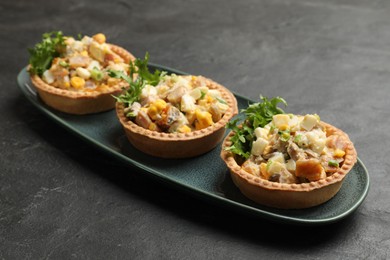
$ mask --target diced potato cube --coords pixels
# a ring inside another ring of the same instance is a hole
[[[101,68],[100,63],[98,61],[94,60],[92,60],[89,64],[87,68],[89,71],[90,71],[96,68],[96,69],[100,70]]]
[[[318,154],[321,154],[325,147],[326,141],[326,139],[318,139],[311,145],[311,149]]]
[[[170,103],[175,104],[177,104],[181,102],[181,97],[185,94],[187,93],[187,88],[183,86],[172,87],[171,89],[167,95],[167,99]]]
[[[195,111],[194,110],[196,109],[195,100],[192,96],[188,94],[184,94],[181,98],[181,110],[185,112]]]
[[[268,141],[263,138],[258,138],[257,140],[253,142],[252,147],[251,153],[254,155],[259,156],[262,154],[265,148],[269,143]]]
[[[46,70],[43,74],[42,77],[45,82],[49,84],[53,83],[54,81],[54,77],[50,70]]]
[[[183,77],[176,77],[176,80],[173,87],[172,86],[172,90],[174,88],[182,87],[184,88],[186,92],[191,89],[189,82],[189,80],[187,78]]]
[[[188,94],[196,100],[200,99],[202,95],[202,92],[200,88],[196,88],[194,89]]]
[[[307,137],[308,143],[311,149],[315,152],[319,154],[322,152],[325,146],[326,142],[326,134],[320,130],[319,129],[315,129],[311,131],[306,133],[305,136]]]
[[[219,110],[222,114],[227,113],[225,112],[229,109],[229,105],[227,104],[225,104],[220,102],[218,102],[216,103]]]
[[[89,79],[91,75],[91,74],[87,69],[80,67],[79,66],[76,70],[77,75],[82,78],[85,79]]]
[[[279,152],[275,152],[274,155],[268,160],[275,162],[279,162],[283,164],[285,163],[285,161],[283,153]]]
[[[170,89],[167,85],[163,84],[165,85],[157,85],[155,88],[159,97],[164,99],[165,97],[166,99],[167,94]]]
[[[287,125],[288,127],[290,119],[289,115],[285,114],[278,114],[273,116],[273,123],[277,129],[282,128],[283,128]],[[282,129],[285,130],[287,129]]]
[[[84,47],[84,44],[80,41],[77,40],[73,41],[71,45],[71,49],[77,52],[79,52],[83,51]]]
[[[260,176],[260,165],[256,164],[258,163],[253,162],[250,160],[246,160],[241,166],[243,170],[251,174],[256,176]]]
[[[299,130],[299,120],[297,116],[293,115],[291,118],[290,116],[289,127],[292,132],[295,132]]]
[[[141,96],[140,94],[141,99],[144,99],[150,96],[155,96],[157,95],[157,91],[154,86],[150,85],[144,85],[146,86],[142,89]]]
[[[314,115],[310,115],[308,114],[307,116],[306,114],[300,124],[301,128],[305,129],[303,130],[309,131],[319,122],[318,117],[317,117]]]
[[[263,138],[267,139],[269,131],[269,130],[266,129],[261,127],[257,127],[254,131],[255,136],[258,138]]]
[[[81,41],[84,45],[88,45],[92,42],[92,38],[88,36],[84,36],[81,40]]]
[[[283,170],[284,166],[282,163],[275,161],[277,162],[272,161],[270,162],[269,163],[267,167],[267,171],[270,176],[272,176],[274,174],[279,173]]]
[[[104,62],[105,55],[105,51],[104,50],[98,43],[94,42],[92,42],[89,47],[89,52],[92,58],[93,58],[100,62]]]
[[[303,148],[307,148],[309,146],[310,142],[305,133],[306,132],[297,132],[294,139],[294,143],[295,141],[299,147]]]
[[[206,93],[213,98],[219,98],[221,99],[222,97],[220,91],[216,89],[211,89]]]
[[[289,159],[291,160],[288,160],[286,164],[284,165],[286,165],[286,169],[291,172],[295,172],[296,168],[296,164],[294,160],[293,159]]]

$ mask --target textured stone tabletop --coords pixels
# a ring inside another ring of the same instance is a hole
[[[390,180],[389,176],[390,110],[390,2],[385,0],[367,1],[358,0],[328,1],[315,0],[181,1],[149,1],[101,0],[57,1],[1,0],[0,8],[0,259],[366,259],[390,259]],[[17,87],[16,76],[28,63],[27,49],[39,41],[43,33],[60,29],[68,35],[104,33],[110,42],[124,47],[138,57],[143,57],[148,50],[151,62],[211,78],[243,96],[257,101],[259,95],[284,97],[289,104],[288,111],[295,113],[318,113],[324,121],[331,123],[348,133],[369,173],[371,186],[365,201],[353,214],[334,224],[312,227],[280,224],[209,203],[186,192],[164,184],[132,167],[119,163],[52,121],[29,102]]]

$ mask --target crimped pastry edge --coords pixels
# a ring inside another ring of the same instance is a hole
[[[37,75],[30,75],[31,81],[36,88],[40,97],[46,104],[55,109],[66,113],[75,114],[87,114],[100,112],[109,110],[115,108],[115,99],[111,96],[118,94],[122,91],[122,87],[118,85],[110,88],[104,91],[74,91],[57,88],[48,84],[42,80],[42,78]],[[136,59],[133,55],[123,48],[112,44],[108,44],[113,51],[124,59],[126,63],[127,63]]]
[[[212,89],[218,89],[221,93],[222,96],[229,106],[229,108],[220,120],[212,125],[206,128],[188,133],[166,133],[149,130],[137,125],[125,116],[123,103],[117,102],[116,105],[116,110],[117,116],[130,142],[138,149],[148,154],[159,157],[166,158],[187,158],[199,155],[209,151],[217,146],[223,139],[225,132],[225,127],[229,120],[238,113],[237,101],[233,94],[228,89],[212,80],[201,76],[197,76],[205,79],[209,88]],[[182,76],[185,77],[191,77],[189,76]]]
[[[233,131],[227,135],[222,144],[221,157],[227,166],[235,184],[245,196],[256,202],[267,206],[281,208],[305,208],[315,206],[324,203],[333,197],[339,190],[345,177],[357,161],[357,154],[355,148],[348,135],[341,130],[321,120],[321,124],[326,128],[327,135],[335,134],[343,136],[347,141],[346,153],[343,164],[338,171],[327,177],[318,181],[298,184],[289,184],[272,182],[253,175],[245,171],[237,163],[233,154],[225,149],[231,145],[230,139],[234,133]]]

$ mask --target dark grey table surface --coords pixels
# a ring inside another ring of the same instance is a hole
[[[385,0],[365,1],[361,0],[325,1],[316,0],[180,1],[102,1],[60,1],[0,0],[0,151],[0,259],[271,259],[390,259],[390,189],[389,166],[390,114],[388,106],[390,98],[390,2]],[[105,33],[109,41],[124,47],[139,58],[149,51],[153,63],[161,64],[194,74],[207,76],[246,97],[256,100],[259,95],[284,97],[289,104],[288,111],[295,113],[318,113],[324,121],[334,124],[348,133],[370,175],[371,187],[365,201],[351,216],[336,223],[317,227],[309,227],[280,224],[218,206],[147,177],[136,169],[119,163],[56,124],[28,102],[17,86],[16,77],[28,62],[27,48],[40,41],[42,33],[61,29],[67,35]]]

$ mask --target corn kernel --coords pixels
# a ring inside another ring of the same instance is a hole
[[[156,131],[157,129],[157,125],[154,123],[150,123],[148,127],[148,129],[152,131]]]
[[[278,115],[274,115],[272,120],[274,125],[275,125],[276,128],[280,129],[281,126],[286,125],[288,126],[290,119],[289,115],[285,114],[276,114]]]
[[[196,113],[196,117],[195,128],[198,130],[205,128],[212,125],[213,123],[212,116],[209,112],[197,110]]]
[[[101,84],[97,86],[96,90],[101,92],[106,91],[109,89],[108,85],[106,84]]]
[[[163,100],[161,99],[157,99],[154,103],[154,104],[157,108],[157,109],[161,111],[165,109],[167,107],[167,103]]]
[[[64,86],[67,88],[71,87],[70,86],[70,82],[64,82]]]
[[[198,106],[199,106],[203,107],[208,108],[209,104],[208,105],[207,101],[205,97],[204,99],[198,100]]]
[[[106,38],[104,34],[100,33],[96,34],[92,37],[92,38],[97,42],[101,44],[106,42]]]
[[[214,98],[212,96],[208,95],[207,94],[207,99],[206,99],[208,103],[212,103],[214,100]]]
[[[278,128],[280,131],[284,131],[289,129],[289,125],[287,124],[283,124],[278,127]]]
[[[183,133],[187,133],[191,132],[191,128],[190,127],[186,125],[183,125],[177,129],[178,132]]]
[[[82,89],[85,85],[85,80],[83,78],[75,76],[76,77],[72,77],[70,81],[71,86],[76,89]]]
[[[342,157],[346,154],[345,153],[344,151],[340,149],[336,149],[334,152],[334,156],[337,157]]]
[[[186,117],[187,119],[189,124],[192,125],[196,118],[195,112],[191,111],[192,112],[188,112],[186,113]]]
[[[263,162],[263,163],[260,164],[260,172],[263,178],[267,179],[268,180],[270,176],[267,170],[267,164]]]
[[[88,57],[89,56],[87,51],[85,50],[80,53],[83,57],[84,56]]]
[[[107,82],[108,86],[112,87],[113,86],[114,86],[118,84],[120,80],[116,78],[111,78],[111,77],[107,79]]]
[[[148,108],[148,109],[147,113],[152,120],[157,120],[159,117],[159,112],[157,107],[153,104]]]
[[[115,55],[114,59],[114,63],[119,64],[117,63],[121,63],[121,65],[124,61],[120,56],[116,55]]]

